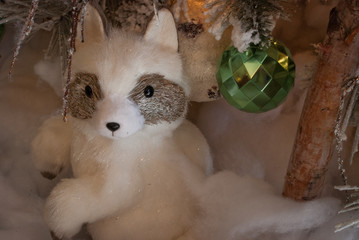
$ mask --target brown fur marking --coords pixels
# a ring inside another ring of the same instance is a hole
[[[69,94],[68,105],[72,116],[76,118],[83,119],[87,119],[91,118],[95,110],[96,106],[96,102],[101,99],[102,99],[102,95],[101,88],[99,84],[97,76],[95,74],[87,73],[76,73],[75,78],[69,85]],[[92,90],[92,96],[88,97],[85,92],[86,86],[90,86]]]
[[[184,34],[188,38],[194,38],[198,35],[204,31],[203,25],[201,23],[197,24],[196,24],[192,22],[184,22],[186,23],[179,24],[177,29]]]
[[[176,84],[164,78],[164,76],[157,74],[147,74],[149,75],[144,75],[140,78],[139,78],[137,86],[131,91],[130,96],[135,103],[139,106],[141,113],[144,116],[146,124],[156,124],[162,121],[170,122],[174,121],[185,114],[186,106],[188,101],[183,88]],[[152,86],[154,89],[154,93],[152,97],[146,98],[144,94],[144,89],[148,86]]]

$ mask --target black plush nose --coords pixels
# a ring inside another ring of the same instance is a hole
[[[119,124],[115,122],[110,122],[106,124],[106,126],[109,130],[113,132],[119,129],[120,128],[120,124]]]

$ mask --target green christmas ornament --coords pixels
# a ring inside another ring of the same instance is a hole
[[[233,46],[224,52],[222,58],[221,63],[216,75],[221,93],[230,104],[239,109],[247,112],[256,113],[264,112],[273,109],[279,105],[284,101],[294,84],[295,72],[295,65],[290,52],[288,48],[278,41],[271,41],[270,46],[265,48],[253,45],[245,52],[241,53]]]

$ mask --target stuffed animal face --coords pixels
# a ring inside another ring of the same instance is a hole
[[[115,139],[131,136],[137,132],[154,128],[166,131],[177,127],[185,115],[187,108],[187,97],[189,93],[188,88],[183,80],[181,60],[177,52],[178,45],[176,28],[171,13],[166,10],[160,11],[158,18],[154,18],[150,24],[144,37],[126,34],[114,30],[107,36],[104,31],[101,19],[95,9],[90,6],[86,9],[85,26],[85,42],[77,41],[77,51],[74,56],[73,65],[73,79],[69,86],[69,109],[72,116],[85,131]]]

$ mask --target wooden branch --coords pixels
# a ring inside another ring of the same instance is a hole
[[[339,108],[341,93],[341,88],[344,81],[351,77],[355,76],[359,66],[359,36],[358,32],[359,22],[359,0],[341,0],[336,8],[331,11],[327,32],[327,37],[320,49],[320,58],[317,71],[313,78],[313,82],[308,92],[303,109],[286,177],[283,195],[298,200],[310,200],[320,196],[322,191],[329,160],[331,159],[334,139],[334,131]]]

